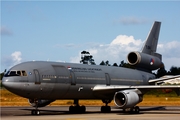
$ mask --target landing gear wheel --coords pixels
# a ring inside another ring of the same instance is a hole
[[[40,113],[40,111],[38,110],[32,110],[31,113],[33,115],[39,115]]]
[[[107,113],[111,112],[111,107],[109,106],[102,106],[101,109],[102,114],[103,113]]]
[[[72,113],[85,113],[86,109],[86,107],[84,106],[70,106],[69,108],[69,112]]]
[[[133,109],[135,109],[135,113],[138,114],[140,111],[139,107],[137,106]]]
[[[80,111],[81,113],[85,113],[86,111],[86,107],[84,106],[80,106]]]
[[[80,100],[76,99],[74,101],[74,107],[73,105],[69,107],[69,112],[72,113],[85,113],[86,111],[86,107],[84,106],[79,106],[79,101]]]
[[[140,110],[138,106],[134,106],[136,107],[128,108],[123,109],[123,112],[126,113],[135,114],[139,114]]]
[[[75,109],[75,106],[70,106],[69,108],[69,112],[72,113],[74,113]]]

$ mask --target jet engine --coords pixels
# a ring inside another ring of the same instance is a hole
[[[31,106],[36,107],[45,107],[45,106],[50,104],[52,102],[56,100],[40,100],[30,99],[28,100]]]
[[[142,101],[142,96],[140,95],[142,95],[140,91],[136,89],[134,90],[127,90],[116,92],[114,96],[114,101],[116,105],[117,106],[121,108],[129,108],[133,107],[137,104]]]
[[[137,67],[149,70],[155,70],[161,67],[162,67],[163,64],[161,60],[161,55],[157,53],[152,54],[154,55],[145,54],[147,53],[135,52],[130,52],[127,57],[128,62],[130,65],[137,66]]]

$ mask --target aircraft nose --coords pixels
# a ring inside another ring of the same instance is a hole
[[[3,77],[2,83],[3,87],[4,87],[8,90],[12,92],[12,91],[20,89],[19,88],[19,86],[15,83],[13,78],[11,77]]]
[[[2,82],[3,87],[7,88],[5,89],[11,88],[11,84],[12,86],[11,82],[13,82],[12,78],[9,78],[3,77]]]

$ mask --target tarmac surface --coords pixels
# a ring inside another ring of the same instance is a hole
[[[180,106],[174,107],[155,106],[151,107],[140,107],[140,113],[138,114],[123,113],[122,110],[118,109],[114,107],[111,107],[112,111],[109,113],[101,113],[100,111],[100,107],[90,106],[86,106],[86,113],[80,114],[71,114],[68,112],[69,108],[68,106],[49,106],[41,108],[39,108],[40,112],[40,115],[31,115],[31,110],[34,108],[30,107],[26,107],[22,106],[24,107],[1,107],[1,120],[133,120],[131,119],[136,120],[180,120]]]

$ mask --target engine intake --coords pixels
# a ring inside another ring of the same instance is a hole
[[[156,53],[153,54],[155,55],[151,55],[139,52],[130,52],[127,57],[128,63],[131,65],[141,68],[149,70],[155,70],[161,67],[163,64],[161,60],[161,55]]]
[[[44,107],[48,105],[52,102],[56,100],[40,100],[30,99],[28,100],[31,106],[36,107]]]
[[[137,93],[140,91],[136,90],[123,90],[125,91],[120,91],[115,93],[114,98],[114,102],[116,105],[117,106],[120,108],[129,108],[133,107],[137,104],[142,101],[142,97],[140,97],[141,93]]]

